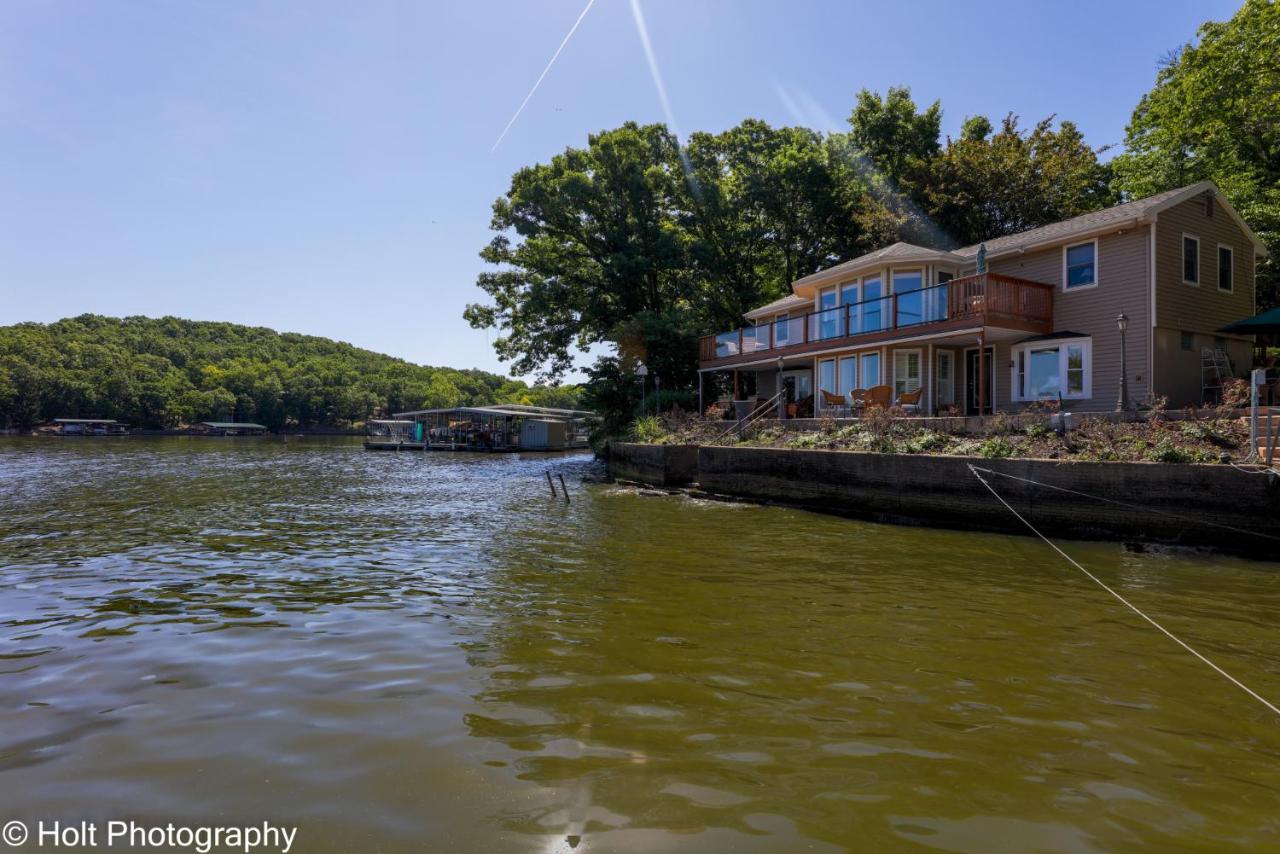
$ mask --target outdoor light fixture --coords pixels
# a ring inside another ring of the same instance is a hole
[[[647,378],[649,371],[647,367],[643,362],[639,362],[635,372],[637,376],[641,379],[642,387],[642,400],[641,413],[645,412],[647,408]]]
[[[1122,312],[1116,318],[1117,327],[1120,333],[1121,347],[1121,368],[1119,390],[1119,397],[1117,403],[1116,411],[1120,412],[1127,411],[1130,406],[1127,378],[1126,339],[1125,335],[1129,318]]]

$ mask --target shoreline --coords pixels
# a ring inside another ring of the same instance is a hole
[[[993,496],[973,469],[983,472],[1000,496],[1049,538],[1126,541],[1209,548],[1232,554],[1275,560],[1280,552],[1280,478],[1227,465],[1142,462],[1094,462],[872,453],[856,451],[614,443],[608,449],[609,476],[661,488],[695,489],[700,492],[894,524],[935,525],[954,529],[1030,535],[1025,525]]]

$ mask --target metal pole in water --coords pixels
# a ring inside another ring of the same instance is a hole
[[[549,470],[544,472],[553,498],[556,496],[556,492],[555,487],[550,474]]]
[[[557,473],[561,484],[562,491],[567,505],[571,502],[567,491],[567,487],[562,473]]]

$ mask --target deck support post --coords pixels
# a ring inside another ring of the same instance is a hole
[[[706,410],[704,403],[704,373],[700,370],[698,373],[698,394],[699,416],[702,416]]]
[[[733,374],[733,398],[735,401],[741,399],[740,382],[740,374],[739,370],[735,368]]]
[[[985,414],[987,394],[986,379],[985,329],[979,331],[978,340],[978,358],[977,362],[978,372],[978,412],[979,418]]]

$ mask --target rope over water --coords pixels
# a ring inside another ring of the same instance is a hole
[[[986,471],[993,474],[1003,474],[989,469],[980,469],[969,463],[968,468],[1002,505],[1007,509],[1035,535],[1086,576],[1120,602],[1158,630],[1278,716],[1280,716],[1280,708],[1261,696],[1168,630],[1102,581],[1083,566],[1068,555],[1040,531],[996,491],[979,471]]]

